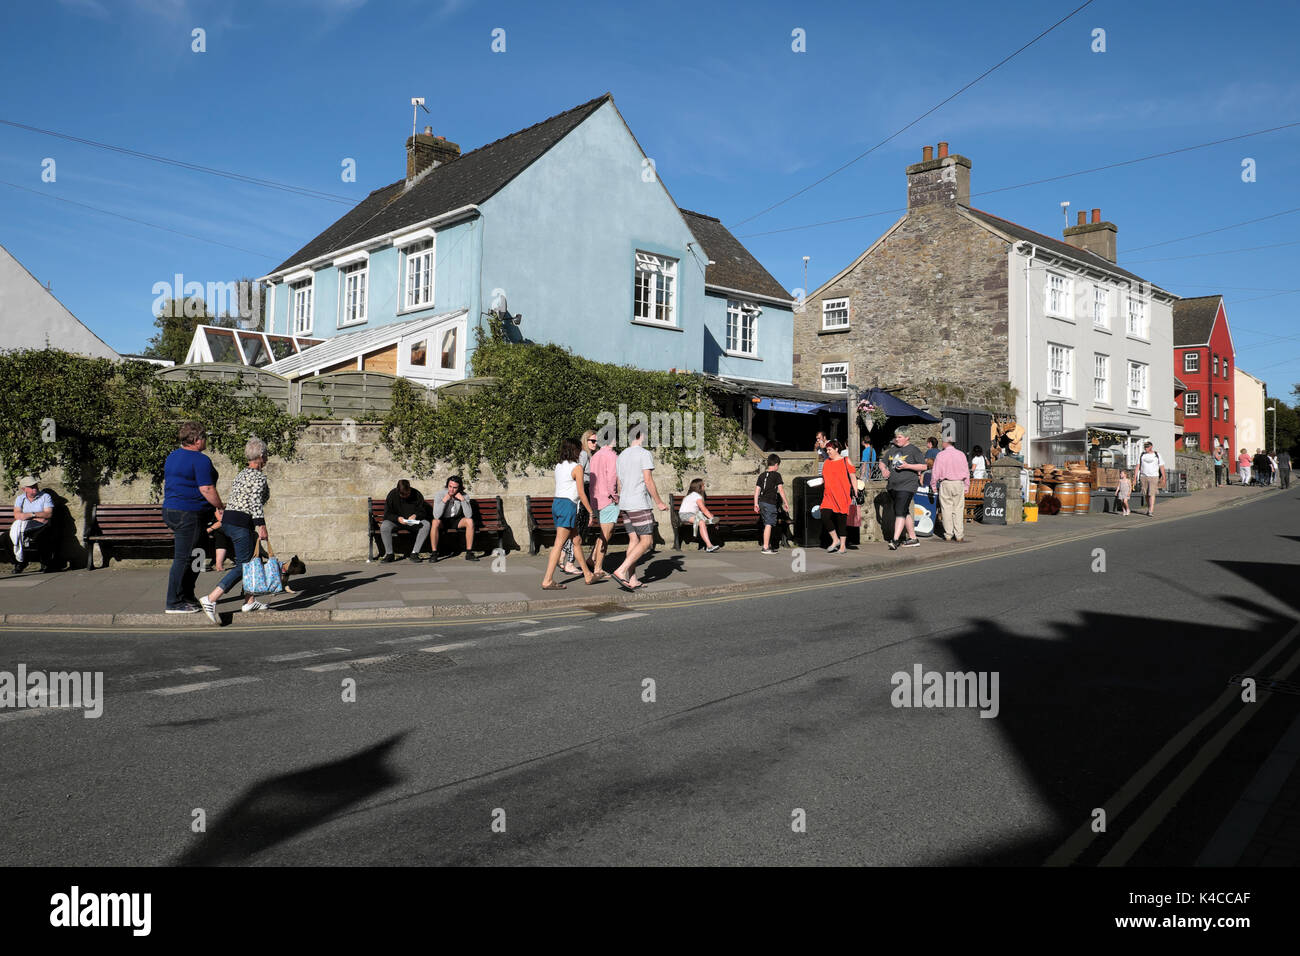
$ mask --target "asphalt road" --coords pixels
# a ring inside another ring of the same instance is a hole
[[[1300,709],[1300,697],[1272,693],[1243,704],[1233,675],[1279,676],[1300,647],[1295,569],[1300,559],[1300,493],[1289,491],[1219,512],[1174,520],[1124,519],[1089,540],[964,561],[953,544],[954,563],[848,583],[817,584],[629,610],[611,607],[547,617],[359,627],[338,625],[157,634],[0,633],[0,669],[103,671],[103,717],[85,720],[78,711],[0,712],[0,864],[1028,864],[1193,864]],[[997,715],[983,719],[975,707],[895,707],[892,676],[926,671],[998,674]],[[1092,829],[1098,808],[1106,812],[1106,832]]]

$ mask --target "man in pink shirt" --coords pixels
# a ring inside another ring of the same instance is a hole
[[[610,537],[618,520],[619,510],[617,493],[617,455],[612,445],[603,445],[592,455],[589,464],[591,503],[598,513],[600,533],[592,552],[592,568],[598,575],[602,573],[603,561]]]
[[[964,544],[964,499],[970,485],[970,471],[965,455],[955,447],[955,438],[946,435],[943,439],[943,448],[935,458],[932,473],[932,481],[938,489],[944,529],[948,540]]]

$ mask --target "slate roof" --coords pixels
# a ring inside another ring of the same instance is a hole
[[[1053,253],[1070,257],[1076,260],[1120,275],[1139,283],[1149,281],[1122,268],[1099,255],[1049,236],[1037,232],[1005,219],[972,207],[965,207],[970,214],[990,227],[1009,234],[1018,240],[1031,242]],[[1149,283],[1154,288],[1160,289],[1153,283]]]
[[[1173,304],[1173,343],[1175,347],[1205,345],[1209,343],[1214,324],[1222,298],[1221,294],[1180,299]]]
[[[681,208],[683,217],[708,259],[715,263],[706,267],[706,284],[789,301],[793,298],[727,229],[717,218]]]
[[[383,235],[471,204],[482,204],[526,169],[606,102],[612,100],[612,94],[606,94],[472,151],[427,172],[409,191],[404,178],[370,193],[363,201],[271,271],[278,272],[315,259],[344,247]]]

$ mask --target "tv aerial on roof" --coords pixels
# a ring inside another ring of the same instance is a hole
[[[426,113],[431,113],[425,105],[425,97],[411,97],[410,102],[413,107],[413,120],[412,135],[413,139],[417,135],[418,113],[418,109],[424,109]]]

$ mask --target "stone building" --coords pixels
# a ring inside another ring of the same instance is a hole
[[[908,211],[854,261],[809,296],[795,315],[793,374],[795,386],[830,391],[938,383],[956,393],[986,393],[1003,382],[1008,409],[1025,429],[1031,462],[1069,454],[1049,445],[1031,446],[1048,429],[1040,427],[1039,412],[1046,404],[1061,409],[1050,434],[1084,434],[1091,425],[1129,436],[1128,451],[1143,437],[1173,452],[1172,296],[1116,264],[1116,225],[1101,220],[1099,209],[1065,230],[1063,242],[970,206],[971,161],[939,143],[937,152],[925,146],[922,161],[906,167]]]

